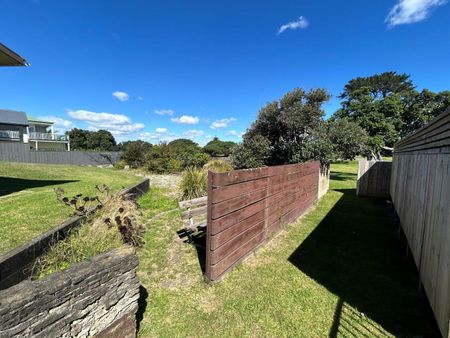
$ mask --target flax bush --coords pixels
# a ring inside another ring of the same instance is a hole
[[[180,200],[186,200],[204,196],[207,194],[207,172],[202,169],[197,169],[194,167],[190,167],[184,171],[182,175],[179,187],[180,193]]]

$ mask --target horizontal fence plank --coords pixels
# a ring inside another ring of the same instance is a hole
[[[262,222],[264,225],[265,212],[266,211],[262,210],[261,211],[239,222],[219,233],[210,236],[211,250],[214,250],[223,244],[227,242],[238,235],[254,225]]]
[[[211,279],[214,280],[218,279],[221,275],[231,268],[239,261],[244,258],[256,248],[264,241],[264,233],[260,233],[252,238],[250,240],[216,264],[211,266]]]
[[[181,217],[184,221],[184,219],[189,219],[189,218],[201,215],[206,215],[207,211],[207,206],[203,206],[201,207],[195,208],[181,213]]]
[[[254,191],[246,195],[239,196],[216,204],[212,204],[212,218],[215,219],[219,218],[234,211],[238,210],[263,199],[266,197],[266,190],[264,187],[263,189]]]
[[[182,209],[196,206],[203,205],[207,204],[207,196],[203,196],[205,197],[202,197],[194,199],[182,201],[179,202],[179,208]]]
[[[212,203],[216,203],[253,192],[253,191],[265,188],[267,186],[268,178],[262,178],[260,179],[255,179],[255,180],[222,187],[218,187],[214,189],[214,193],[211,199]]]
[[[268,176],[268,167],[262,167],[264,168],[251,169],[237,170],[229,172],[223,173],[216,173],[213,177],[212,186],[214,187],[225,186],[254,180],[258,178],[263,178]]]
[[[211,235],[214,235],[243,220],[265,209],[265,202],[266,201],[262,200],[235,211],[220,218],[219,219],[211,220],[210,224],[211,226]]]
[[[208,212],[206,266],[206,275],[209,280],[213,281],[219,278],[271,236],[281,229],[282,225],[294,220],[313,204],[318,199],[320,167],[319,162],[304,163],[279,166],[217,174],[210,172],[208,178],[211,185],[208,189]]]

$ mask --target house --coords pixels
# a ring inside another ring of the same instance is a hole
[[[0,66],[29,66],[28,62],[19,55],[4,45],[0,43]]]
[[[0,109],[0,142],[18,142],[30,144],[30,149],[37,150],[49,150],[70,151],[70,143],[69,136],[55,133],[53,122],[41,120],[26,116],[24,112]]]

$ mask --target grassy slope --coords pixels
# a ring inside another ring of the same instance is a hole
[[[142,179],[138,177],[111,169],[104,169],[93,167],[86,167],[62,165],[26,164],[0,162],[0,254],[5,252],[51,228],[71,215],[71,210],[57,203],[53,189],[55,187],[61,187],[70,195],[79,193],[96,195],[95,184],[106,184],[115,190],[132,185]]]
[[[178,211],[172,211],[150,222],[146,235],[147,244],[140,252],[140,278],[149,295],[141,305],[145,312],[138,315],[141,320],[139,335],[143,337],[315,337],[357,336],[373,337],[394,336],[434,336],[436,331],[424,297],[417,293],[417,275],[413,264],[404,258],[404,247],[387,213],[382,201],[356,197],[354,189],[357,164],[333,164],[331,190],[314,209],[297,222],[289,225],[275,238],[218,284],[210,286],[203,283],[195,247],[177,241],[174,232],[181,227]],[[175,201],[165,198],[160,201],[162,191],[157,191],[144,202],[144,209],[152,209],[152,215],[176,207]]]

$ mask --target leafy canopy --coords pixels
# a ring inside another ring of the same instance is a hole
[[[434,93],[426,89],[418,93],[408,74],[399,74],[395,72],[386,72],[367,77],[360,77],[350,80],[345,86],[343,92],[340,96],[341,100],[341,107],[334,115],[335,120],[346,118],[353,121],[363,128],[369,135],[368,143],[373,155],[377,157],[384,148],[391,148],[403,137],[419,128],[444,111],[450,104],[450,92]]]
[[[310,160],[319,160],[325,164],[337,158],[353,158],[364,151],[367,135],[356,123],[343,119],[338,122],[334,120],[324,121],[325,113],[322,106],[331,97],[325,89],[313,89],[308,92],[302,89],[298,88],[286,94],[281,99],[269,103],[261,109],[256,120],[243,136],[243,142],[235,147],[232,156],[233,165],[237,168],[246,168],[302,162]],[[344,132],[346,137],[341,138]]]
[[[218,137],[214,137],[211,141],[206,144],[203,148],[205,152],[214,157],[218,157],[222,156],[226,157],[230,155],[233,148],[236,144],[235,142],[229,141],[221,141]]]
[[[116,150],[116,142],[114,137],[110,132],[106,130],[91,131],[75,128],[65,133],[70,137],[71,148],[74,150],[89,150],[108,151],[112,151]]]

